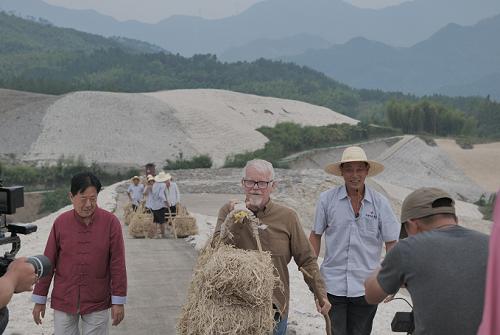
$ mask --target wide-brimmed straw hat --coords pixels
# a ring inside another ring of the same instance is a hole
[[[136,179],[140,181],[140,177],[138,176],[133,176],[131,179],[131,181],[137,180]]]
[[[325,171],[329,173],[334,175],[341,176],[342,174],[340,166],[344,163],[353,162],[365,162],[369,164],[368,176],[374,176],[380,173],[384,170],[384,166],[376,161],[368,160],[366,154],[362,148],[357,146],[352,146],[345,149],[342,155],[341,161],[329,164],[325,167]]]
[[[171,179],[171,175],[168,173],[164,173],[166,172],[162,171],[157,175],[156,175],[154,179],[156,183],[157,182],[163,182],[167,181]]]
[[[154,179],[153,175],[147,175],[147,181],[149,182],[150,181],[154,181],[155,177]]]

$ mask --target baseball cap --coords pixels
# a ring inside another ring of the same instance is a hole
[[[406,222],[410,219],[416,219],[437,214],[455,214],[455,202],[451,196],[446,192],[438,188],[425,187],[423,188],[419,188],[408,195],[403,202],[401,212],[401,222],[402,226],[401,231],[400,238],[408,237],[404,224]],[[447,202],[437,201],[441,199],[448,199],[451,200]]]

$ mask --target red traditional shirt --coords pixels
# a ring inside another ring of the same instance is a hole
[[[41,278],[34,288],[32,300],[36,303],[46,303],[46,299],[52,278],[54,275],[54,286],[51,297],[51,308],[71,314],[86,314],[107,309],[113,304],[124,304],[126,300],[127,283],[124,246],[121,224],[114,214],[96,207],[91,222],[87,225],[79,220],[74,210],[66,211],[56,219],[51,230],[44,253],[51,261],[53,265],[53,271],[52,275]]]

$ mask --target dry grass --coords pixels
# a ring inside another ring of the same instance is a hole
[[[129,231],[130,236],[137,238],[148,237],[152,237],[156,236],[156,227],[153,221],[153,215],[150,213],[141,213],[138,208],[137,212],[133,213],[130,220]]]
[[[244,335],[266,335],[272,332],[275,324],[272,304],[273,290],[280,285],[279,277],[272,262],[270,252],[238,249],[218,241],[213,248],[210,242],[202,251],[199,257],[188,293],[187,301],[183,308],[177,327],[178,333],[182,335],[217,335],[221,334]]]
[[[187,216],[183,217],[177,217],[173,219],[173,223],[175,226],[176,233],[177,237],[185,237],[198,234],[198,229],[195,218],[191,216]]]
[[[196,219],[191,215],[190,215],[185,206],[180,205],[178,206],[177,215],[172,220],[173,224],[175,227],[176,237],[185,237],[198,234],[198,228],[196,223]]]

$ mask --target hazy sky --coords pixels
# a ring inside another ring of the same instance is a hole
[[[138,0],[42,0],[48,3],[69,8],[84,9],[94,9],[103,14],[109,15],[121,20],[133,19],[146,22],[156,22],[176,14],[199,16],[207,18],[218,18],[235,15],[243,11],[252,5],[263,0]],[[378,8],[399,3],[406,0],[343,0],[360,7],[373,8]]]

